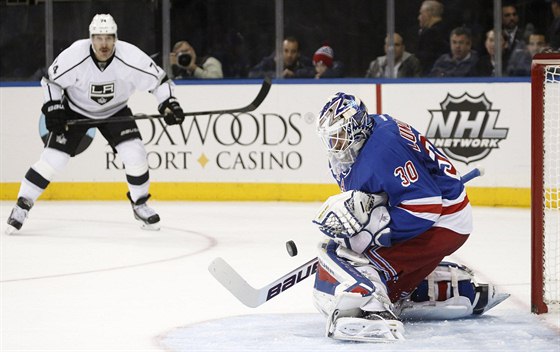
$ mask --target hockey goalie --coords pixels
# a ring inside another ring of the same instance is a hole
[[[323,205],[313,221],[326,237],[319,247],[319,264],[313,291],[315,305],[326,317],[326,335],[334,339],[357,341],[389,342],[405,339],[403,319],[453,319],[479,315],[505,300],[509,295],[497,292],[493,285],[477,283],[469,268],[442,260],[464,244],[472,230],[471,207],[460,175],[446,156],[412,126],[386,115],[368,114],[366,106],[357,97],[343,93],[336,93],[323,108],[318,119],[318,133],[327,151],[330,169],[342,192],[329,198]]]

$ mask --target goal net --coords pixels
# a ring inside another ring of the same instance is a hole
[[[532,311],[539,314],[560,306],[560,54],[537,54],[533,59],[531,74],[532,106],[532,136],[531,151],[532,157],[531,196],[532,262],[531,297]]]

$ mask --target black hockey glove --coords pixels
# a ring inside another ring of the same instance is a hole
[[[169,125],[182,124],[184,120],[184,114],[182,109],[174,96],[169,98],[159,105],[158,110],[164,117],[165,122]]]
[[[43,106],[41,110],[45,116],[46,128],[50,131],[56,134],[63,133],[68,129],[66,124],[67,118],[64,106],[61,101],[47,101]]]

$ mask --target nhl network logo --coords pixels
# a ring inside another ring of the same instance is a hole
[[[484,93],[479,96],[474,97],[465,92],[462,96],[458,97],[448,94],[444,101],[440,103],[441,110],[430,110],[431,118],[426,135],[434,144],[445,152],[448,157],[468,164],[484,158],[494,149],[499,148],[499,142],[506,138],[509,128],[496,128],[497,119],[500,111],[492,109],[492,104],[486,97]]]

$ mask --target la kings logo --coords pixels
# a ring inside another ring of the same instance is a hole
[[[114,98],[115,92],[114,82],[109,83],[101,84],[92,84],[90,87],[90,98],[94,101],[101,105],[103,105],[110,101]]]
[[[509,128],[497,128],[496,124],[500,110],[492,109],[492,104],[486,97],[484,93],[479,96],[474,97],[465,92],[461,97],[455,97],[448,93],[444,101],[440,103],[441,110],[430,110],[431,118],[426,135],[436,146],[444,151],[448,157],[468,164],[484,158],[494,149],[499,148],[499,142],[506,138]]]

